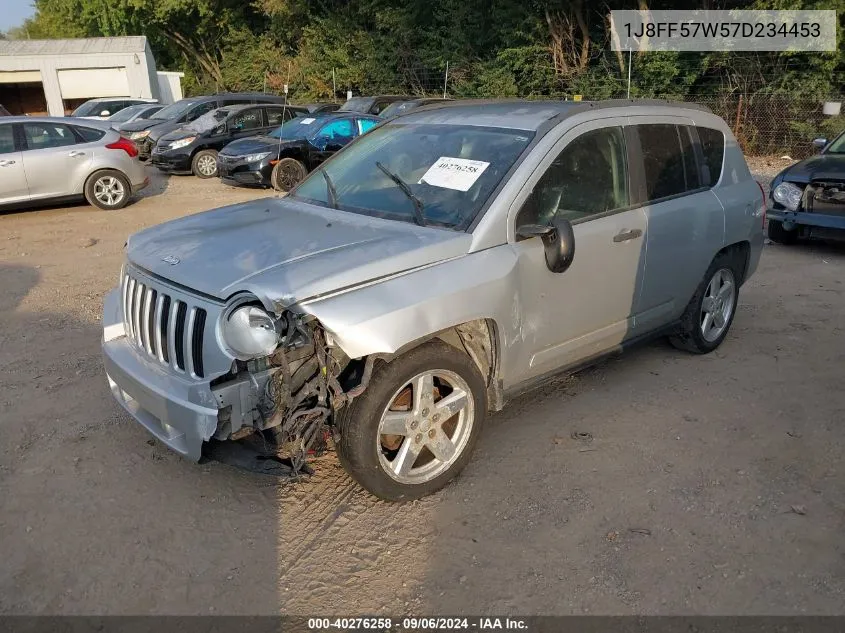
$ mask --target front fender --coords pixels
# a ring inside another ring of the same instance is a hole
[[[517,256],[507,244],[436,264],[334,295],[303,303],[299,308],[304,312],[314,315],[333,336],[341,349],[352,359],[374,354],[393,354],[432,335],[460,324],[479,319],[492,319],[499,339],[496,343],[504,363],[509,341],[514,344],[521,329],[521,315],[516,279]]]

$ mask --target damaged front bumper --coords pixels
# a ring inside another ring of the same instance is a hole
[[[115,289],[106,296],[104,306],[102,353],[109,386],[117,402],[137,421],[162,442],[181,455],[194,461],[200,461],[203,443],[212,437],[218,427],[218,410],[217,401],[208,384],[173,375],[158,363],[141,355],[126,335],[120,309],[120,291]]]

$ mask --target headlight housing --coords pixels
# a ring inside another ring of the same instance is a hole
[[[800,204],[803,193],[802,189],[792,183],[786,182],[781,182],[773,191],[772,196],[774,200],[791,211],[797,210]]]
[[[247,360],[263,357],[272,353],[280,342],[280,336],[276,328],[276,319],[262,308],[254,305],[243,305],[228,312],[221,321],[220,332],[222,340],[225,346],[234,357],[240,360]]]
[[[129,133],[129,138],[132,140],[139,140],[145,138],[150,134],[150,130],[144,130],[142,131],[137,131]]]
[[[256,153],[243,156],[243,160],[248,163],[253,162],[259,162],[270,156],[270,152],[264,152],[262,153]]]
[[[196,136],[190,136],[170,142],[168,146],[170,150],[171,149],[178,149],[190,145],[196,138]]]

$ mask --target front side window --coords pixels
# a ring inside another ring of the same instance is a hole
[[[519,215],[516,225],[531,224],[548,225],[554,217],[559,217],[574,222],[627,207],[629,203],[628,179],[624,135],[621,127],[609,127],[586,132],[575,139],[564,148],[540,179]]]
[[[287,121],[296,117],[296,112],[288,108],[278,107],[268,107],[266,110],[268,122],[268,125],[272,126],[281,125],[283,121]]]
[[[397,124],[382,125],[365,134],[306,178],[289,196],[328,207],[332,206],[330,191],[323,174],[327,174],[335,189],[337,207],[342,210],[391,219],[466,230],[493,192],[533,138],[533,132],[471,125]]]
[[[257,108],[253,108],[242,111],[234,116],[231,122],[230,128],[234,131],[241,131],[255,129],[262,126],[261,111]]]
[[[69,127],[63,124],[49,123],[32,123],[26,122],[22,124],[27,145],[27,149],[32,150],[51,148],[73,145],[79,143]]]
[[[0,126],[0,154],[7,153],[15,152],[14,132],[12,124],[4,124]]]

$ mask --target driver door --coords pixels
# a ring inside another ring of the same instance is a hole
[[[634,310],[644,274],[647,221],[630,181],[629,156],[625,139],[624,119],[606,119],[578,125],[564,134],[530,178],[519,199],[525,199],[514,219],[514,231],[524,224],[548,224],[554,216],[566,218],[573,226],[575,249],[572,265],[562,273],[551,272],[546,265],[544,246],[540,238],[516,239],[522,330],[522,339],[517,361],[520,376],[514,376],[514,383],[551,373],[611,350],[625,340],[632,328]]]

